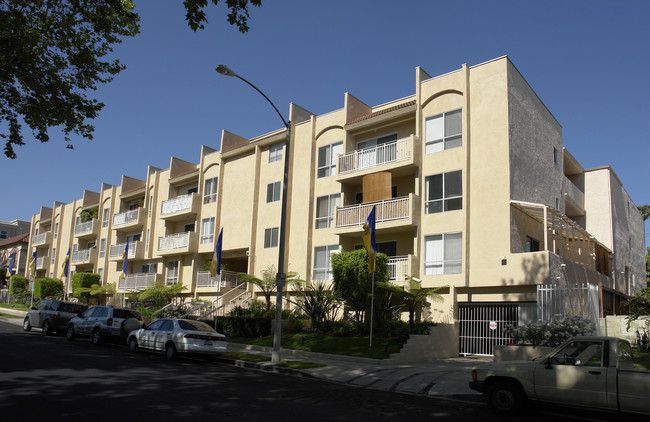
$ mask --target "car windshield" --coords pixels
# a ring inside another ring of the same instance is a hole
[[[181,329],[191,331],[215,332],[217,332],[213,328],[205,323],[200,321],[188,320],[178,320],[178,323]]]
[[[138,311],[127,309],[114,309],[113,316],[116,318],[128,319],[129,318],[136,318],[136,319],[141,321],[142,317]]]

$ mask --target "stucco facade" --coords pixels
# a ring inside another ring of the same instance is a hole
[[[172,158],[168,169],[147,168],[144,180],[123,177],[121,186],[102,185],[98,192],[86,191],[80,200],[43,209],[32,218],[32,234],[56,231],[45,243],[29,245],[51,257],[38,274],[61,277],[61,263],[68,249],[83,251],[98,249],[73,262],[73,270],[101,272],[103,283],[119,282],[125,288],[131,284],[121,281],[123,243],[129,240],[128,277],[184,284],[186,296],[213,301],[225,294],[222,286],[205,282],[205,272],[213,253],[219,231],[223,227],[223,263],[226,270],[260,275],[277,264],[283,159],[289,159],[289,172],[285,269],[308,281],[330,278],[328,254],[361,246],[362,225],[374,204],[377,208],[376,238],[379,250],[389,254],[392,280],[399,285],[407,274],[421,279],[423,287],[448,286],[443,290],[444,302],[430,303],[422,315],[449,323],[463,319],[458,309],[473,304],[530,304],[520,309],[522,320],[538,300],[540,286],[585,283],[595,286],[600,298],[599,314],[616,311],[602,306],[603,294],[621,299],[645,286],[643,220],[611,168],[585,170],[563,146],[562,128],[508,58],[504,57],[432,78],[421,67],[415,70],[415,95],[372,107],[347,92],[343,97],[343,108],[318,116],[291,103],[289,116],[292,126],[289,158],[284,153],[285,128],[250,140],[223,130],[219,150],[201,146],[197,164]],[[88,233],[75,232],[82,209],[98,208],[96,224]]]

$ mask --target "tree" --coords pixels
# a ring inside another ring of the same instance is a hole
[[[638,207],[638,208],[642,215],[645,222],[650,216],[650,205],[642,205]]]
[[[372,274],[368,272],[368,257],[365,249],[359,249],[354,251],[337,253],[331,255],[334,291],[353,311],[359,315],[363,315],[364,311],[369,307],[371,295]],[[378,253],[376,257],[375,282],[383,282],[389,279],[387,270],[388,256],[382,253]]]
[[[86,121],[98,116],[105,104],[87,95],[100,84],[107,83],[125,67],[117,59],[109,60],[105,59],[125,37],[133,37],[140,31],[138,14],[133,11],[136,4],[131,0],[0,0],[0,98],[0,137],[5,141],[4,154],[13,160],[17,156],[14,146],[24,145],[23,124],[30,128],[36,139],[43,143],[50,141],[49,128],[62,129],[67,148],[73,149],[70,137],[72,133],[92,141],[95,127]],[[261,0],[224,0],[230,11],[226,19],[243,33],[248,31],[249,6],[261,6]],[[192,30],[203,29],[207,20],[205,9],[208,5],[208,0],[184,0],[188,25]],[[214,6],[220,0],[209,0]]]
[[[276,270],[275,266],[272,266],[263,271],[262,279],[256,277],[256,276],[245,273],[238,273],[239,279],[244,282],[251,283],[257,287],[265,298],[266,306],[267,311],[271,309],[271,297],[276,293]],[[289,282],[299,283],[303,281],[296,278],[296,273],[292,272],[286,272],[286,281]]]
[[[159,309],[169,304],[173,298],[177,296],[181,291],[187,288],[181,284],[175,283],[177,284],[167,285],[164,281],[158,280],[146,288],[140,293],[138,295],[138,300],[143,301],[151,299],[154,308]]]
[[[104,286],[96,283],[86,287],[81,287],[77,289],[77,293],[81,293],[86,294],[91,298],[96,298],[95,302],[98,303],[100,302],[99,298],[103,295],[111,294],[115,294],[116,290],[115,283],[108,284]]]
[[[415,316],[417,309],[431,297],[434,300],[442,301],[443,299],[438,291],[447,287],[448,286],[444,286],[433,288],[421,288],[420,282],[413,277],[407,275],[408,287],[404,288],[391,283],[383,283],[382,288],[388,289],[403,300],[405,306],[409,313],[409,325],[412,329],[415,325]]]
[[[325,321],[332,321],[341,305],[340,300],[332,290],[326,287],[325,283],[320,280],[310,285],[302,283],[294,283],[294,290],[297,297],[297,301],[292,301],[300,311],[307,315],[311,323],[313,328],[320,328]]]

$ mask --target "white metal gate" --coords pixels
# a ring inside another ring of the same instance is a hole
[[[572,283],[574,284],[561,285],[551,284],[538,286],[537,291],[537,314],[539,320],[549,321],[556,317],[579,316],[590,319],[594,322],[597,329],[599,325],[599,294],[597,285],[586,283]]]
[[[505,327],[512,325],[515,326],[534,321],[536,312],[536,303],[469,303],[459,304],[459,355],[482,355],[489,356],[494,354],[494,346],[508,344],[512,341],[505,331]]]

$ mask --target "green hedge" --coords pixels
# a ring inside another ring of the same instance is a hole
[[[29,280],[25,277],[15,275],[10,278],[11,289],[10,287],[10,295],[12,296],[16,295],[16,293],[24,291],[27,288]]]
[[[94,284],[100,284],[100,278],[99,274],[91,273],[84,273],[80,272],[74,274],[72,278],[72,295],[83,300],[87,303],[90,298],[90,293],[80,293],[78,290],[81,288],[90,288]]]
[[[263,337],[271,335],[272,320],[267,318],[230,317],[219,317],[217,320],[217,331],[224,334],[229,337]],[[213,320],[211,326],[215,325]]]
[[[63,296],[63,283],[60,279],[44,278],[36,278],[34,285],[34,297],[42,299],[47,298],[55,298]]]

